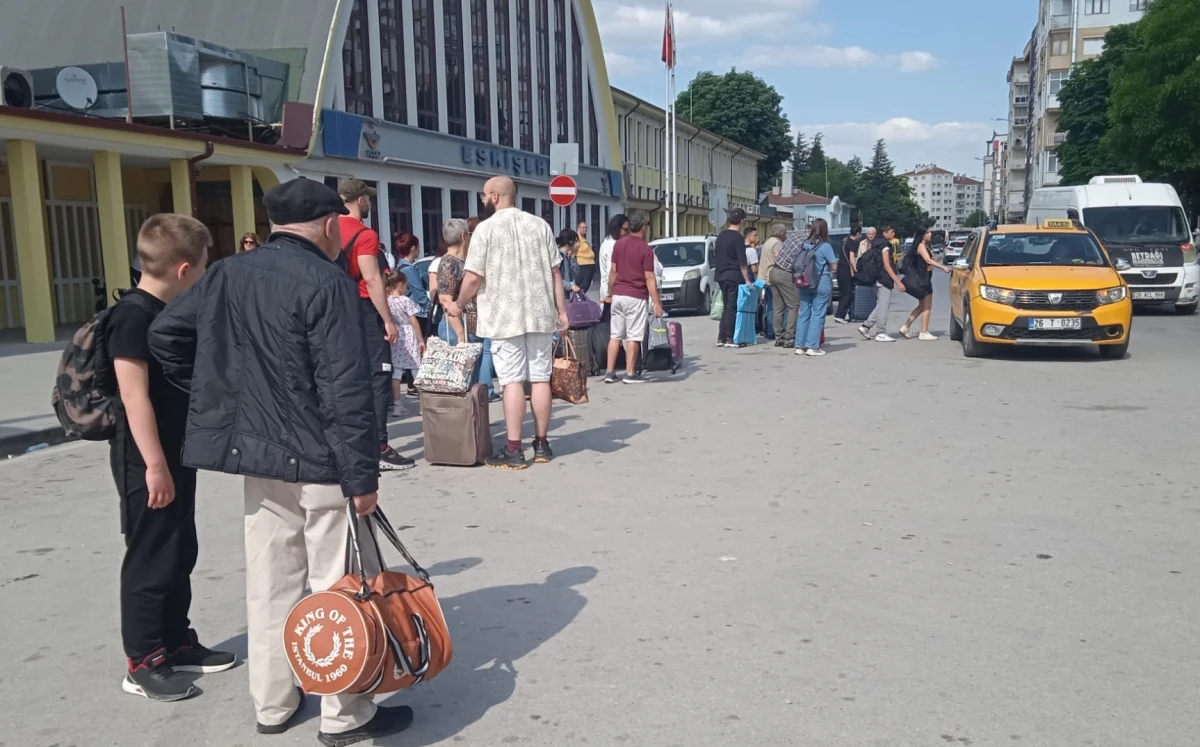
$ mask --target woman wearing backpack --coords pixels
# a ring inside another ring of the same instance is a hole
[[[807,240],[796,257],[792,270],[799,293],[799,314],[796,333],[796,355],[824,356],[826,352],[819,347],[832,291],[832,273],[837,271],[837,257],[828,239],[828,223],[823,219],[815,219],[813,223]]]

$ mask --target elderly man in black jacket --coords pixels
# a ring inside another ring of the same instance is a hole
[[[274,231],[264,246],[217,263],[197,285],[171,303],[150,328],[150,347],[169,378],[191,392],[182,462],[190,467],[244,475],[249,682],[261,734],[286,731],[302,703],[281,640],[286,615],[306,591],[327,589],[344,575],[348,546],[347,501],[352,501],[359,517],[373,512],[377,501],[379,449],[369,366],[358,295],[353,282],[334,262],[341,248],[338,216],[347,212],[336,192],[317,182],[299,178],[271,189],[263,198]],[[347,745],[401,731],[412,722],[409,707],[378,708],[369,696],[324,697],[319,742],[330,747]]]

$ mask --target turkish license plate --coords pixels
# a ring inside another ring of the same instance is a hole
[[[1065,318],[1051,318],[1029,319],[1028,322],[1030,330],[1078,330],[1082,328],[1082,319],[1077,317],[1067,317]]]
[[[1165,291],[1134,291],[1132,295],[1133,300],[1165,300],[1166,296]]]
[[[660,301],[673,301],[676,296],[672,293],[660,293]]]

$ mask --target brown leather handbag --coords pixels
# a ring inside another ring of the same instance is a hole
[[[573,341],[569,336],[563,336],[559,341],[552,364],[552,370],[550,382],[552,397],[574,404],[583,404],[588,402],[587,387],[587,372],[577,355]]]
[[[379,508],[368,520],[370,538],[382,568],[386,568],[374,531],[392,543],[416,572],[416,577],[388,570],[368,579],[363,570],[361,546],[353,502],[346,502],[352,552],[347,560],[348,573],[327,591],[316,592],[297,603],[288,616],[284,630],[284,644],[292,670],[306,693],[321,695],[387,693],[433,678],[449,664],[453,653],[448,629],[427,572],[411,556]]]

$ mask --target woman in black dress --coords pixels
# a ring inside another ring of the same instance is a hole
[[[921,331],[917,338],[923,341],[933,341],[938,338],[929,332],[929,328],[933,298],[932,277],[932,267],[949,273],[950,269],[933,258],[928,248],[932,237],[932,232],[922,227],[914,236],[912,247],[904,258],[902,276],[906,292],[918,300],[918,304],[900,330],[901,337],[912,338],[910,329],[919,316],[921,321]]]

